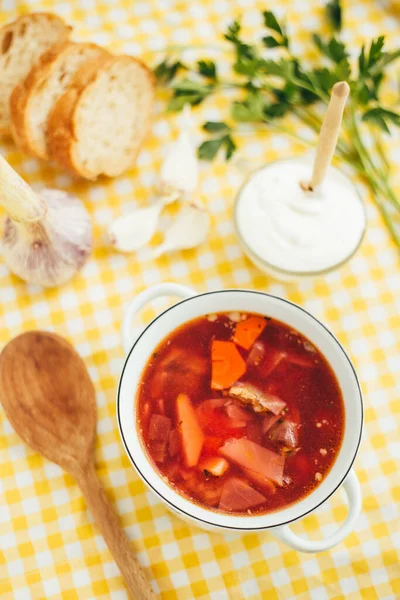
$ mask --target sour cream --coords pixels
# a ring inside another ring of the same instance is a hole
[[[366,226],[366,218],[363,204],[352,182],[337,169],[330,167],[327,176],[317,191],[310,192],[303,190],[299,182],[309,182],[312,169],[312,162],[300,159],[288,159],[269,164],[253,174],[241,190],[236,201],[235,220],[237,232],[250,256],[258,266],[268,271],[275,269],[285,274],[315,274],[338,266],[348,259],[355,251],[360,243]]]

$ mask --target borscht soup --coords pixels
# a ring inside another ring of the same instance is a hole
[[[139,437],[154,467],[167,483],[187,499],[208,509],[230,514],[257,515],[284,508],[306,496],[326,477],[338,454],[344,433],[344,406],[340,387],[332,370],[325,358],[308,339],[282,322],[257,314],[237,312],[212,314],[191,320],[175,330],[156,348],[142,374],[136,399]]]

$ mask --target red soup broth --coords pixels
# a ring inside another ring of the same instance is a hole
[[[155,468],[175,490],[192,501],[206,508],[232,514],[262,514],[286,507],[307,495],[326,477],[340,449],[344,428],[344,406],[341,392],[334,373],[323,355],[302,335],[283,323],[268,317],[245,313],[222,314],[218,313],[189,321],[174,331],[156,347],[143,373],[137,397],[138,428],[142,442]]]

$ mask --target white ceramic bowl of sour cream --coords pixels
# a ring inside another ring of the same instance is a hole
[[[123,319],[122,332],[123,345],[127,356],[120,380],[117,399],[117,417],[122,440],[126,451],[134,467],[145,482],[169,508],[181,517],[202,528],[223,532],[236,531],[245,533],[266,530],[294,549],[305,552],[318,552],[329,549],[342,541],[352,530],[361,508],[361,496],[359,483],[352,467],[360,444],[363,420],[363,407],[361,391],[355,370],[346,352],[331,332],[318,320],[302,308],[284,299],[260,292],[248,290],[224,290],[199,294],[188,288],[172,283],[162,283],[139,294],[130,304]],[[194,318],[216,312],[231,312],[235,311],[259,313],[284,322],[306,336],[325,356],[337,377],[342,392],[345,409],[345,427],[343,441],[335,462],[325,479],[307,496],[295,503],[274,512],[261,515],[249,516],[224,514],[195,504],[175,491],[160,475],[149,458],[138,435],[135,398],[142,374],[152,353],[159,343],[178,327]],[[295,534],[290,528],[290,524],[310,513],[330,498],[342,484],[347,496],[349,509],[347,518],[334,534],[318,541],[310,541]],[[162,296],[177,296],[183,299],[163,312],[149,324],[139,336],[132,336],[132,322],[135,315],[149,302]]]
[[[352,181],[339,170],[330,166],[326,177],[318,189],[312,192],[302,190],[300,182],[309,181],[312,170],[312,161],[302,158],[291,158],[272,162],[252,173],[237,194],[234,209],[234,224],[237,235],[243,249],[253,263],[263,271],[277,279],[290,280],[320,275],[333,271],[347,262],[359,248],[366,228],[366,214],[362,200]]]

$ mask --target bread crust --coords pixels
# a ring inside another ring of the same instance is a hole
[[[11,128],[12,135],[16,144],[26,153],[39,158],[48,159],[48,152],[44,153],[42,148],[38,147],[30,133],[29,112],[29,104],[46,81],[62,55],[72,53],[78,49],[97,49],[100,56],[109,57],[108,51],[92,43],[77,43],[66,41],[55,45],[41,55],[39,59],[34,65],[25,80],[17,85],[14,89],[10,98]]]
[[[124,55],[94,62],[86,68],[82,68],[76,75],[70,87],[54,106],[48,122],[47,134],[49,151],[52,158],[75,175],[91,180],[95,179],[102,173],[94,173],[75,160],[74,153],[76,145],[79,141],[76,134],[76,116],[80,102],[86,94],[90,93],[90,88],[95,82],[101,71],[115,61],[127,60],[136,62],[145,71],[152,89],[155,87],[155,79],[152,73],[142,61],[130,56]],[[149,106],[147,115],[148,125],[146,135],[151,123],[151,106]],[[139,145],[136,154],[131,158],[133,163],[140,149]]]
[[[47,130],[47,142],[50,158],[79,177],[83,177],[89,179],[95,179],[90,172],[81,171],[75,167],[72,157],[72,147],[76,140],[73,115],[80,97],[86,87],[90,85],[95,79],[100,69],[112,59],[111,57],[100,57],[81,67],[75,75],[68,89],[56,102],[49,116]]]
[[[6,41],[8,34],[12,34],[25,24],[23,23],[31,22],[37,20],[41,20],[44,18],[60,27],[64,30],[64,36],[59,37],[64,41],[68,39],[72,30],[72,27],[66,24],[61,18],[54,14],[46,12],[35,12],[23,15],[22,15],[10,23],[7,24],[0,28],[0,47],[3,48],[3,45]],[[6,126],[2,126],[0,119],[0,135],[11,134],[10,126],[11,127],[10,123]]]

